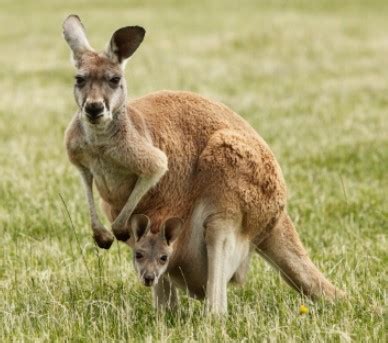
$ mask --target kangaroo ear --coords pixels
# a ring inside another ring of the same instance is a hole
[[[134,238],[134,242],[138,241],[144,236],[148,233],[150,225],[150,220],[147,215],[141,214],[136,214],[132,215],[129,221],[130,221],[131,234]]]
[[[72,51],[73,55],[73,59],[76,65],[78,63],[80,58],[84,52],[89,51],[93,51],[88,41],[84,27],[80,19],[77,15],[72,14],[67,17],[63,24],[63,33],[64,37]]]
[[[110,41],[106,50],[106,53],[109,58],[115,62],[122,64],[135,52],[143,40],[145,35],[145,29],[139,26],[128,26],[119,29],[115,31]]]
[[[168,245],[175,241],[177,237],[178,237],[181,230],[180,230],[183,224],[183,222],[180,218],[176,217],[172,217],[168,219],[167,219],[164,224],[162,228],[161,233],[164,237],[164,238],[167,242]]]

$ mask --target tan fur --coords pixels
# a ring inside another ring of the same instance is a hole
[[[246,121],[224,105],[190,92],[160,91],[125,103],[117,94],[122,97],[126,88],[123,80],[121,90],[110,90],[106,85],[107,73],[120,73],[121,64],[109,58],[113,52],[103,53],[89,51],[77,56],[78,70],[88,74],[89,90],[75,92],[80,109],[66,132],[66,145],[70,160],[78,167],[85,181],[91,211],[92,225],[97,243],[102,247],[110,247],[112,238],[95,215],[90,179],[94,181],[103,201],[103,208],[112,225],[116,236],[126,239],[122,234],[127,228],[125,222],[133,212],[147,214],[156,228],[167,218],[174,216],[181,218],[184,223],[183,230],[176,243],[172,260],[170,274],[187,286],[194,294],[206,291],[212,310],[223,313],[226,309],[226,283],[235,275],[239,279],[238,266],[226,277],[224,272],[229,266],[223,262],[234,257],[229,254],[227,247],[234,247],[239,242],[251,242],[275,261],[275,265],[291,278],[297,289],[313,296],[323,293],[332,298],[334,288],[310,262],[289,219],[285,222],[287,191],[279,165],[268,146]],[[95,97],[103,98],[107,94],[116,99],[116,107],[108,116],[104,125],[89,125],[84,116],[81,99],[91,93]],[[197,209],[202,208],[203,220],[192,222]],[[189,246],[201,231],[203,239],[196,239],[199,245]],[[185,270],[193,275],[193,281],[185,281]],[[208,276],[197,270],[204,267],[203,263],[207,264]],[[223,264],[221,273],[213,258]],[[195,257],[201,261],[197,267]],[[315,285],[307,285],[312,279]],[[301,268],[293,268],[297,263]],[[241,265],[247,260],[242,258]]]
[[[286,189],[280,169],[272,153],[264,142],[246,123],[230,110],[221,105],[193,94],[184,92],[169,92],[163,91],[130,102],[130,106],[136,106],[143,114],[155,143],[167,154],[169,162],[169,170],[159,183],[143,199],[134,212],[148,214],[154,227],[170,216],[177,216],[184,219],[184,229],[175,246],[168,270],[171,285],[187,289],[192,296],[199,298],[207,297],[213,312],[226,312],[226,296],[216,292],[209,301],[208,289],[210,261],[208,257],[217,241],[226,239],[223,234],[227,222],[230,226],[230,230],[234,230],[233,236],[227,238],[241,242],[249,241],[277,268],[281,271],[286,280],[298,291],[315,298],[323,296],[329,299],[340,297],[344,294],[332,286],[310,261],[286,213]],[[215,290],[224,289],[229,281],[236,280],[242,282],[247,270],[247,259],[242,258],[232,274],[222,281],[223,285],[215,283]],[[192,222],[197,207],[205,207],[197,225]],[[180,112],[188,102],[199,105],[201,109],[191,108],[186,114]],[[153,107],[158,109],[158,116],[149,115]],[[237,255],[228,256],[228,251],[220,259],[237,258]],[[183,129],[185,139],[180,137]],[[249,243],[246,252],[249,256]]]

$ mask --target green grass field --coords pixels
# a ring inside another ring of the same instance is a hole
[[[323,1],[139,1],[22,1],[0,0],[0,231],[3,238],[0,250],[0,342],[59,341],[92,342],[122,341],[285,342],[385,342],[387,297],[388,165],[388,1]],[[135,97],[158,89],[180,89],[191,90],[223,102],[247,119],[271,146],[281,165],[289,188],[289,211],[313,260],[335,284],[347,291],[348,299],[340,304],[310,303],[285,285],[279,276],[256,256],[253,260],[246,285],[241,288],[229,287],[229,315],[219,320],[204,316],[203,305],[181,293],[182,306],[177,314],[157,316],[152,308],[150,291],[138,283],[134,273],[129,248],[116,242],[108,252],[97,249],[91,237],[85,199],[77,172],[69,163],[63,145],[63,133],[76,109],[72,94],[73,73],[68,48],[61,35],[61,26],[66,14],[79,13],[85,25],[92,45],[97,48],[104,47],[114,30],[121,26],[139,24],[147,29],[146,39],[127,67],[129,95]],[[59,195],[65,200],[74,224],[73,231]],[[311,311],[306,315],[299,315],[299,306],[305,302]]]

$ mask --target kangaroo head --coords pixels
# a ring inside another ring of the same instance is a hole
[[[134,251],[133,258],[134,266],[142,283],[147,286],[151,286],[157,284],[159,279],[167,270],[170,260],[170,258],[174,251],[174,243],[179,234],[182,224],[182,220],[176,217],[172,217],[166,220],[159,228],[159,230],[155,231],[150,229],[151,225],[150,219],[146,215],[140,214],[135,214],[130,218],[131,236],[130,244]]]
[[[65,39],[72,51],[72,56],[76,70],[74,92],[76,102],[80,109],[80,114],[81,118],[87,125],[98,126],[103,126],[112,121],[117,115],[121,111],[125,109],[127,97],[126,83],[124,76],[124,69],[126,61],[136,50],[143,40],[146,31],[141,27],[137,26],[129,26],[121,28],[115,31],[105,50],[101,52],[96,52],[90,45],[86,36],[85,30],[78,16],[74,15],[70,15],[63,23],[63,31]]]

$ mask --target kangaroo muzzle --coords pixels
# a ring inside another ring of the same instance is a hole
[[[96,123],[103,115],[105,110],[105,106],[103,102],[101,101],[98,101],[94,102],[87,102],[85,105],[84,109],[87,119],[92,123]]]

